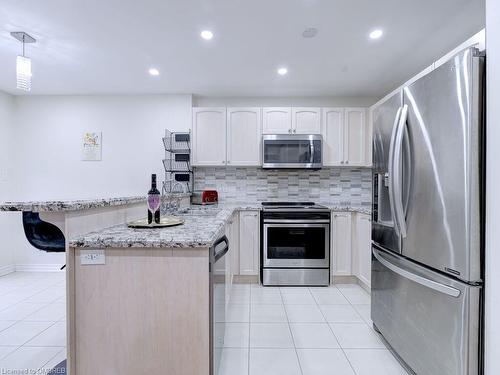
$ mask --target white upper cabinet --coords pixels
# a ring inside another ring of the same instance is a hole
[[[291,108],[287,107],[270,107],[268,108],[263,108],[262,112],[263,120],[263,134],[292,134],[292,125]]]
[[[227,164],[237,166],[257,166],[261,165],[262,122],[261,108],[227,108]]]
[[[345,131],[346,135],[344,138],[345,141],[344,146],[345,164],[359,166],[366,165],[367,161],[365,160],[366,150],[366,145],[365,138],[367,135],[367,128],[365,118],[365,108],[345,108]]]
[[[326,166],[335,166],[343,164],[344,160],[344,108],[323,108],[322,119],[323,149],[323,164]]]
[[[370,147],[369,140],[367,139],[369,130],[365,118],[365,108],[323,108],[322,119],[322,126],[321,130],[324,142],[323,164],[327,166],[341,166],[345,165],[362,166],[368,165],[372,162],[367,159]]]
[[[204,166],[217,166],[226,165],[226,108],[193,108],[193,123],[192,127],[193,137],[192,147],[193,155],[193,165]]]
[[[321,134],[321,108],[303,107],[298,107],[296,108],[292,108],[292,132],[298,134]]]
[[[260,166],[262,161],[262,134],[323,134],[323,165],[328,166],[371,166],[371,122],[366,121],[366,108],[358,108],[274,107],[262,108],[199,108],[193,108],[193,121],[192,130],[193,134],[192,151],[193,166]]]

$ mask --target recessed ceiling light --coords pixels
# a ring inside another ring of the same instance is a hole
[[[305,38],[312,38],[316,36],[318,32],[318,29],[313,27],[308,27],[310,28],[307,28],[303,31],[302,36]]]
[[[383,31],[380,29],[376,29],[371,32],[370,31],[369,37],[372,39],[378,39],[383,35]]]
[[[277,72],[279,75],[283,76],[287,74],[288,73],[288,69],[284,67],[282,67],[278,69]]]
[[[210,40],[212,39],[214,35],[212,34],[214,33],[208,30],[203,30],[205,31],[202,31],[200,35],[201,35],[202,38],[206,40]]]
[[[149,74],[152,76],[158,76],[160,73],[158,69],[154,68],[150,68],[149,70]]]

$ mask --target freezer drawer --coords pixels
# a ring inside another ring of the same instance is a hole
[[[480,323],[480,309],[482,288],[470,286],[429,270],[392,253],[372,247],[372,319],[376,327],[394,350],[417,375],[479,375],[481,366],[479,341]]]

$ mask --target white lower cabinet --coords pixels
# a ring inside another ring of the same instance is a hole
[[[259,250],[260,246],[259,223],[259,211],[239,211],[239,275],[249,275],[253,276],[259,274]]]
[[[371,219],[370,215],[360,213],[338,212],[332,212],[331,245],[331,268],[332,276],[355,276],[361,281],[369,287],[371,283]]]
[[[231,245],[232,241],[232,232],[233,221],[232,217],[226,225],[225,230],[225,234],[228,240],[229,244],[229,250],[225,257],[225,262],[218,262],[215,264],[222,263],[222,267],[224,267],[225,281],[226,279],[225,286],[225,295],[226,307],[230,302],[233,279],[232,264],[232,258],[234,255],[234,250]]]
[[[371,219],[370,215],[358,213],[355,216],[355,221],[353,235],[353,255],[354,275],[365,284],[370,287],[371,283]]]
[[[239,275],[240,268],[239,264],[239,246],[240,248],[239,239],[239,214],[236,210],[230,222],[231,224],[229,233],[230,233],[230,248],[231,256],[230,260],[231,268],[231,275]]]
[[[347,212],[332,212],[331,241],[331,271],[333,276],[352,276],[352,271],[351,238],[352,234],[351,227],[351,213]]]

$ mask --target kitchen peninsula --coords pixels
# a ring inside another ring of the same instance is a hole
[[[254,221],[258,222],[260,203],[249,204],[220,204],[214,207],[182,209],[174,215],[184,220],[184,225],[159,229],[134,229],[121,224],[74,237],[69,242],[68,264],[72,264],[67,278],[72,281],[69,297],[68,332],[69,336],[68,367],[72,375],[118,373],[124,375],[134,375],[139,373],[190,374],[210,374],[210,358],[219,359],[220,350],[217,328],[211,328],[211,322],[224,323],[224,311],[230,303],[235,257],[248,255],[238,248],[246,239],[234,235],[239,216],[252,215]],[[215,266],[215,273],[210,273],[213,261],[213,246],[222,238],[228,239],[230,249],[222,268]],[[366,208],[330,207],[335,212],[367,216]],[[94,253],[102,257],[98,264],[85,264],[84,256]],[[211,292],[212,277],[219,278],[225,277],[225,285],[216,284]]]

